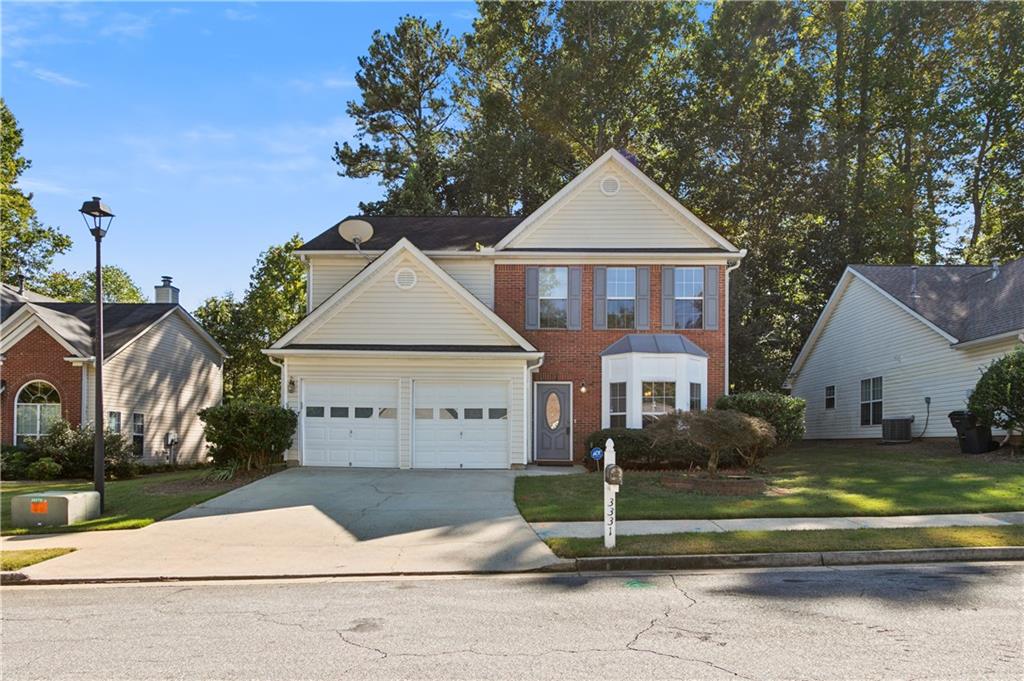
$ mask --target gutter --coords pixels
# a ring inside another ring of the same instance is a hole
[[[1018,329],[1009,331],[994,335],[950,344],[950,347],[958,349],[968,348],[983,345],[992,342],[1011,339],[1015,337],[1019,341],[1024,343],[1024,329]]]
[[[270,357],[309,356],[351,358],[379,357],[390,358],[447,358],[470,359],[542,359],[545,353],[528,351],[516,352],[454,352],[367,350],[316,350],[302,349],[298,350],[278,349],[265,349],[260,352]]]

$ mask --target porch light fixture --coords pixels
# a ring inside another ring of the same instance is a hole
[[[585,381],[581,383],[581,385],[578,391],[582,394],[586,394],[587,392],[587,387]]]
[[[96,320],[94,326],[95,388],[94,457],[94,489],[100,494],[100,514],[104,512],[105,490],[104,412],[103,396],[104,325],[103,320],[103,288],[101,250],[101,242],[108,230],[114,215],[99,197],[94,196],[90,201],[83,202],[80,212],[87,227],[95,239],[96,262],[95,267],[95,292]]]

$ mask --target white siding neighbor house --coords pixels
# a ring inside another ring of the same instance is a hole
[[[806,399],[806,439],[881,438],[881,418],[913,417],[913,437],[955,437],[948,413],[963,409],[983,369],[1024,342],[1024,258],[1001,266],[995,260],[991,266],[892,266],[852,265],[846,270],[796,360],[786,384],[794,396]]]

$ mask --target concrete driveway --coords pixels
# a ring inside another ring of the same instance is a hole
[[[133,578],[172,577],[524,571],[543,567],[559,561],[518,513],[513,500],[514,471],[412,471],[363,469],[296,468],[271,475],[140,530],[83,533],[32,538],[8,537],[2,542],[5,549],[73,546],[78,551],[22,570],[33,578]]]

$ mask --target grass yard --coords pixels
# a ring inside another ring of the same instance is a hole
[[[683,475],[679,473],[627,471],[618,498],[618,519],[659,519],[827,516],[864,516],[1024,510],[1024,460],[1000,456],[973,456],[956,453],[952,444],[917,444],[902,446],[882,446],[862,443],[802,443],[766,460],[764,476],[775,493],[744,497],[704,495],[663,486],[662,477]],[[521,513],[529,521],[581,521],[602,519],[602,483],[598,474],[526,476],[516,478],[515,499]]]
[[[0,571],[14,571],[53,558],[69,553],[75,550],[71,548],[51,548],[45,549],[5,550],[0,553]]]
[[[11,527],[10,496],[26,493],[59,490],[92,490],[92,482],[64,481],[21,481],[0,483],[0,525],[3,535],[33,534],[140,528],[252,481],[252,477],[223,482],[211,482],[203,478],[205,471],[197,469],[139,476],[129,480],[107,481],[106,486],[106,512],[99,518],[65,527],[28,529]]]
[[[602,538],[550,538],[545,541],[559,557],[677,555],[729,553],[758,553],[935,548],[1004,546],[1024,546],[1024,525],[991,527],[948,527],[880,529],[780,531],[745,531],[718,533],[684,533],[661,535],[619,536],[614,549],[604,549]]]

